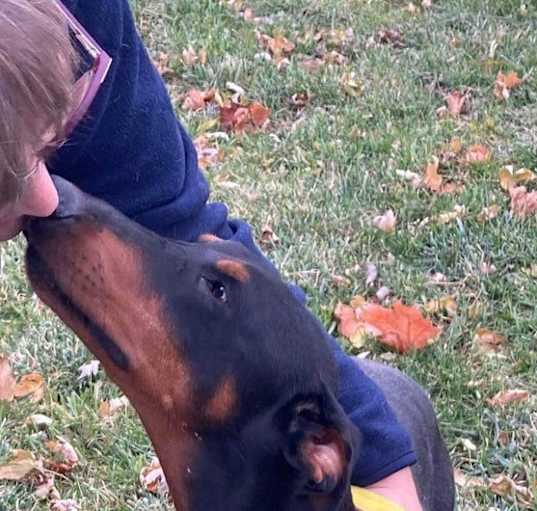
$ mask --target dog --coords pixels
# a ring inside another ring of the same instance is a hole
[[[48,219],[29,219],[24,229],[28,241],[26,260],[28,277],[37,295],[79,336],[132,403],[144,425],[162,465],[176,509],[184,511],[355,511],[350,484],[351,470],[359,448],[360,435],[336,400],[338,373],[322,327],[294,296],[275,270],[241,245],[207,235],[195,243],[180,242],[160,237],[135,223],[107,204],[88,195],[64,179],[54,176],[60,199],[58,210]],[[409,424],[420,460],[414,470],[424,509],[453,510],[451,467],[429,401],[418,386],[408,381],[406,400],[419,399],[423,420],[420,427]],[[374,364],[366,364],[363,369],[381,384],[385,374]],[[395,403],[394,409],[405,423],[405,407]]]

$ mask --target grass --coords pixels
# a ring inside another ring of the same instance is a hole
[[[287,279],[297,282],[309,293],[311,307],[329,329],[334,330],[332,313],[337,301],[348,302],[353,295],[369,293],[361,266],[367,261],[377,265],[382,282],[405,302],[421,304],[449,293],[457,298],[458,314],[445,327],[439,342],[422,352],[389,359],[430,391],[454,464],[468,474],[483,477],[504,473],[537,491],[537,349],[537,280],[522,270],[536,263],[537,217],[522,220],[510,215],[508,198],[499,186],[498,171],[504,164],[537,169],[537,76],[537,9],[534,3],[511,0],[451,0],[435,3],[431,10],[413,15],[404,9],[408,2],[392,0],[249,0],[245,5],[264,20],[258,24],[245,22],[227,1],[133,0],[137,21],[152,53],[168,53],[173,71],[168,84],[180,117],[194,136],[203,133],[215,112],[193,113],[181,110],[180,94],[191,88],[225,87],[229,80],[244,88],[249,99],[261,101],[272,109],[270,128],[260,133],[228,137],[220,142],[226,156],[220,166],[207,171],[215,199],[229,204],[232,215],[248,219],[259,237],[263,225],[270,225],[281,241],[267,251]],[[37,301],[28,288],[21,264],[23,244],[20,240],[0,246],[0,352],[11,354],[18,374],[38,369],[47,379],[47,394],[39,405],[23,400],[10,405],[0,404],[0,461],[15,447],[43,453],[42,433],[24,424],[27,416],[41,412],[55,419],[48,434],[66,436],[80,453],[81,463],[73,474],[57,483],[63,498],[76,498],[83,510],[169,510],[165,501],[142,491],[137,481],[139,470],[151,459],[151,447],[136,417],[127,411],[109,426],[96,413],[101,400],[119,394],[102,372],[91,382],[78,382],[78,367],[92,357]],[[421,171],[428,159],[455,135],[466,145],[482,142],[492,149],[492,161],[467,169],[457,165],[449,170],[453,176],[464,176],[465,188],[460,194],[439,196],[410,187],[394,170]],[[353,29],[355,41],[339,50],[347,57],[347,64],[308,74],[299,64],[299,54],[313,55],[318,45],[311,36],[320,29]],[[271,35],[282,34],[298,44],[286,70],[278,71],[274,63],[259,59],[255,30]],[[25,484],[0,484],[0,511],[48,509]],[[459,509],[523,510],[523,505],[480,488],[460,493]],[[471,113],[458,119],[438,119],[435,110],[443,104],[442,93],[461,88],[472,89]],[[506,103],[497,101],[491,91],[498,69],[530,76]],[[490,356],[476,352],[471,338],[479,326],[504,334],[508,340],[499,354]],[[528,389],[531,399],[521,405],[499,409],[488,406],[485,399],[508,387]],[[389,236],[371,226],[371,217],[390,208],[398,215],[397,233]],[[380,28],[398,28],[404,36],[405,49],[369,43]],[[422,219],[452,210],[459,203],[470,213],[461,221],[417,227]],[[208,51],[207,65],[184,66],[179,55],[187,46]],[[339,79],[352,70],[364,88],[357,98],[344,93]],[[483,224],[475,216],[491,203],[502,206],[498,217]],[[313,97],[301,112],[289,104],[292,94],[308,91]],[[365,347],[371,358],[387,359],[384,350],[372,342]],[[430,285],[429,274],[439,271],[447,277],[447,285]],[[333,275],[347,275],[350,286],[335,286]],[[484,261],[497,269],[489,275],[480,270]],[[360,351],[342,342],[352,354]]]

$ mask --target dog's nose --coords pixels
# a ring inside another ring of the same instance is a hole
[[[84,200],[84,194],[74,185],[62,177],[56,175],[52,175],[53,182],[58,191],[59,199],[59,203],[57,209],[51,216],[51,218],[63,219],[74,216],[81,213]]]

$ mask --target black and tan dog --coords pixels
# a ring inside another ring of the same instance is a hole
[[[350,490],[350,471],[360,436],[335,400],[337,373],[322,328],[293,296],[277,274],[240,245],[208,237],[198,243],[182,243],[164,239],[137,225],[106,204],[88,196],[61,178],[54,178],[60,194],[60,206],[52,218],[27,222],[27,271],[36,293],[77,333],[134,405],[153,443],[167,477],[176,508],[182,511],[354,511]],[[449,462],[428,400],[420,394],[423,419],[413,432],[425,455],[415,468],[424,508],[439,511],[453,509],[453,496]],[[409,392],[422,392],[408,380]],[[375,377],[375,365],[364,368]],[[412,395],[405,395],[405,399],[417,404]]]

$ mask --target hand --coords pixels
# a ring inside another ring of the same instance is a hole
[[[402,506],[407,511],[424,511],[419,500],[416,487],[410,467],[406,467],[367,487],[366,489],[381,495]]]

